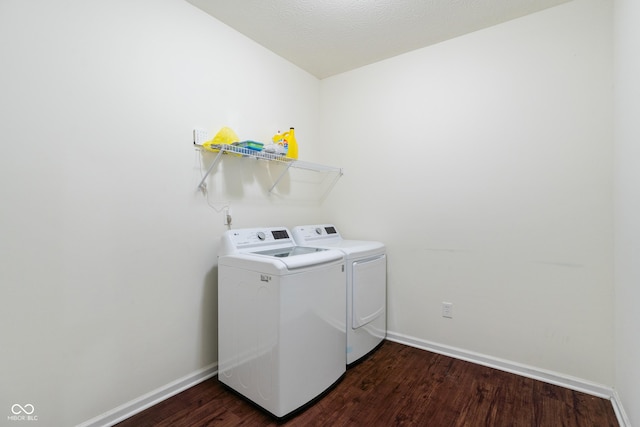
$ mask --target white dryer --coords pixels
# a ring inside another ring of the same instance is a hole
[[[341,379],[346,370],[344,349],[346,338],[346,277],[344,256],[341,251],[297,246],[286,227],[229,230],[222,235],[218,263],[218,377],[220,381],[278,418],[290,415],[320,396]]]
[[[344,240],[334,225],[330,224],[295,226],[292,233],[298,245],[337,249],[345,253],[347,269],[347,335],[346,350],[347,364],[351,365],[376,349],[386,336],[386,248],[383,243],[374,241]]]

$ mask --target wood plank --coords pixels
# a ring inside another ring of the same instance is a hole
[[[222,385],[214,378],[205,381],[120,423],[118,427],[280,426],[391,426],[476,427],[480,426],[503,427],[592,427],[618,427],[611,401],[520,376],[396,343],[385,341],[378,351],[349,370],[342,381],[313,406],[284,422],[280,422]]]

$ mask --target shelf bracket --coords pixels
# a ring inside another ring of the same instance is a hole
[[[209,167],[203,177],[198,186],[198,190],[199,189],[203,191],[206,189],[205,182],[205,181],[208,176],[213,170],[219,161],[223,152],[224,151],[220,150],[210,166]]]
[[[343,170],[341,167],[332,182],[327,188],[320,198],[320,201],[324,201],[330,192],[331,192],[335,185],[338,181],[343,175]]]
[[[288,162],[286,167],[284,170],[280,175],[275,181],[269,190],[269,192],[270,194],[277,185],[284,176],[289,169],[295,162],[296,161],[292,161]]]

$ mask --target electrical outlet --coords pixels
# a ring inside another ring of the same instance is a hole
[[[199,145],[201,145],[208,140],[208,132],[205,130],[197,128],[196,127],[193,131],[193,138],[194,144]]]
[[[442,302],[442,317],[449,318],[453,318],[453,303],[447,302]]]

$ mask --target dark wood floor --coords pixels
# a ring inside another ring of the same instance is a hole
[[[280,423],[222,386],[215,377],[185,391],[120,423],[117,427],[169,426],[173,427],[212,426],[418,426],[442,427],[463,426],[519,426],[538,427],[577,426],[594,427],[619,426],[610,401],[556,386],[392,342],[385,341],[378,351],[361,363],[348,370],[343,380],[317,403],[284,423]]]

